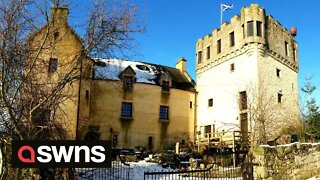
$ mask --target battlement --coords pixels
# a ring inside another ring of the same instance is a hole
[[[199,39],[196,44],[196,52],[197,56],[196,61],[196,70],[202,69],[209,64],[218,64],[231,58],[237,54],[246,51],[241,49],[250,47],[251,48],[262,48],[261,52],[265,51],[276,57],[280,61],[284,63],[292,69],[296,71],[298,70],[298,58],[297,54],[298,46],[294,39],[287,30],[276,20],[270,15],[266,15],[264,8],[260,7],[256,4],[252,4],[248,7],[241,8],[241,13],[232,17],[229,23],[225,22],[218,28],[214,29],[211,34]],[[255,46],[252,45],[248,46],[250,44],[255,44]]]

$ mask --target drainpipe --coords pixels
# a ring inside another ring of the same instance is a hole
[[[80,115],[80,98],[81,92],[82,76],[82,67],[83,53],[81,53],[80,62],[80,75],[79,84],[78,95],[78,99],[77,114],[76,129],[76,139],[77,141],[79,137],[78,132],[79,121]]]
[[[194,133],[193,131],[194,137],[194,144],[196,141],[196,137],[199,136],[197,132],[197,123],[198,125],[197,120],[197,110],[198,106],[197,99],[198,93],[199,92],[195,91],[195,96],[194,103],[195,101],[194,105],[195,103],[194,108]],[[198,153],[199,151],[199,137],[197,138],[198,140]]]

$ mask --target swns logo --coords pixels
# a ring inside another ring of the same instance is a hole
[[[67,167],[74,168],[90,168],[111,167],[111,141],[73,141],[69,140],[57,141],[35,141],[31,140],[25,141],[17,141],[13,140],[12,143],[12,166],[15,168],[34,168],[38,167],[59,168],[63,168]]]

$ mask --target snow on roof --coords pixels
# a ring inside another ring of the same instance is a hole
[[[154,84],[156,84],[156,79],[159,74],[163,73],[163,70],[153,65],[144,63],[142,62],[130,61],[115,59],[94,59],[95,63],[94,68],[94,78],[100,79],[119,80],[120,80],[120,73],[129,66],[135,71],[136,82]]]

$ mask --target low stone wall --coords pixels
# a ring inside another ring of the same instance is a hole
[[[3,171],[2,173],[3,167],[3,159],[1,145],[0,148],[0,180],[2,176],[2,175]]]
[[[273,180],[271,179],[280,180],[296,180],[305,179],[309,178],[313,176],[320,175],[320,143],[293,143],[288,145],[272,146],[264,145],[259,147],[254,150],[254,175],[255,179],[264,180]]]

